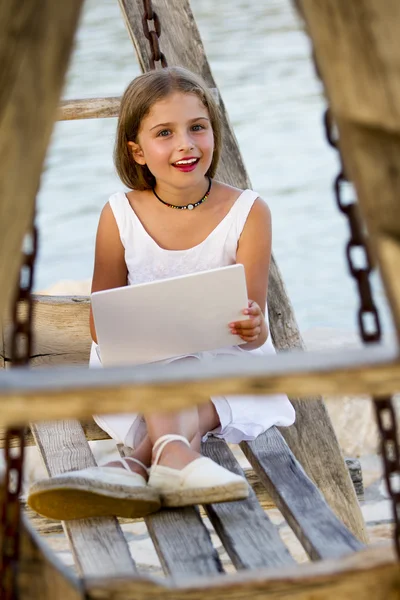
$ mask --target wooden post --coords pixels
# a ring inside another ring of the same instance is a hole
[[[371,248],[379,263],[398,334],[400,336],[400,95],[400,48],[398,42],[400,23],[400,3],[396,0],[358,0],[354,3],[343,0],[301,0],[299,3],[312,41],[326,92],[340,136],[340,145],[347,174],[355,185],[361,210],[369,231]]]
[[[81,7],[82,0],[70,0],[66,2],[43,2],[39,0],[2,0],[0,7],[0,63],[2,67],[2,77],[0,89],[0,264],[0,315],[4,314],[9,304],[18,275],[21,259],[21,248],[23,237],[31,222],[35,196],[38,190],[43,161],[55,118],[61,90]]]
[[[345,466],[334,431],[325,407],[320,398],[311,404],[298,401],[294,401],[297,416],[296,425],[288,429],[282,429],[282,434],[310,477],[315,481],[336,513],[358,538],[366,542],[365,526],[352,484]],[[161,22],[160,46],[170,64],[183,66],[201,75],[209,87],[217,87],[212,75],[202,43],[188,0],[153,0],[153,7]],[[288,298],[276,263],[272,259],[268,301],[272,336],[275,346],[279,350],[291,348],[303,348],[303,344],[290,302]],[[224,131],[224,145],[217,177],[221,180],[242,189],[251,187],[237,143],[221,98],[219,99]],[[128,30],[137,52],[140,65],[144,71],[150,70],[150,48],[142,30],[143,0],[119,0]]]

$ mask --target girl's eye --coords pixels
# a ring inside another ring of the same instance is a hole
[[[169,135],[170,134],[170,130],[165,129],[158,132],[157,137],[165,137]]]
[[[199,124],[196,124],[192,126],[192,130],[195,131],[200,131],[206,128],[203,128],[205,127]]]

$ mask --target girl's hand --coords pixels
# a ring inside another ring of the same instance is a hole
[[[248,320],[239,321],[228,323],[232,334],[239,335],[244,342],[249,343],[260,341],[260,346],[264,343],[268,336],[268,332],[264,316],[259,306],[255,301],[249,300],[247,309],[242,310],[244,314],[250,317]]]

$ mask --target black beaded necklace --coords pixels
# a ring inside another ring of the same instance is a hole
[[[192,210],[207,200],[208,196],[209,196],[212,184],[212,179],[208,177],[209,181],[209,185],[207,190],[204,196],[198,201],[196,203],[184,205],[183,206],[179,205],[174,205],[166,202],[159,197],[154,188],[152,188],[152,190],[157,199],[162,203],[167,206],[174,209],[187,210]]]

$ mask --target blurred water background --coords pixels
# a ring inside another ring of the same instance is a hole
[[[324,140],[322,118],[325,103],[309,57],[309,42],[289,0],[273,0],[257,3],[250,0],[192,0],[192,6],[215,78],[226,104],[253,186],[270,205],[273,217],[273,250],[281,270],[302,331],[353,337],[356,330],[357,297],[344,260],[344,246],[348,236],[347,223],[335,207],[331,184],[337,169],[337,159]],[[39,222],[41,237],[36,289],[44,289],[61,280],[88,280],[92,274],[95,234],[99,215],[110,194],[123,188],[115,173],[112,161],[112,151],[116,122],[115,118],[57,123],[55,128],[39,195]],[[64,94],[68,99],[89,96],[120,95],[126,86],[139,72],[135,54],[123,22],[117,0],[86,0]],[[374,284],[376,297],[383,312],[386,334],[392,330],[381,286],[375,275]]]

